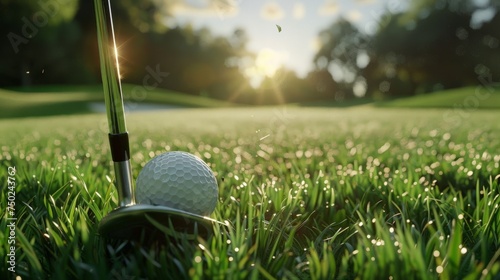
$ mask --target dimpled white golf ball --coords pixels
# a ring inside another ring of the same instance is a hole
[[[157,156],[147,163],[141,171],[137,179],[135,192],[137,203],[165,206],[200,215],[210,215],[215,209],[218,198],[218,187],[216,179],[210,168],[201,159],[191,154],[177,151],[164,153]]]

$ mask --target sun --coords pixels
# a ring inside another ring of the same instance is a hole
[[[286,52],[278,51],[268,48],[264,48],[258,52],[253,64],[245,69],[244,73],[249,80],[252,86],[256,87],[266,78],[272,78],[276,73],[279,68],[283,66],[284,62],[286,62],[288,55]]]

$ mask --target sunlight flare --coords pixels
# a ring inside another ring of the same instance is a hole
[[[250,81],[253,86],[258,86],[262,81],[265,77],[271,78],[275,75],[278,69],[283,66],[284,62],[286,62],[288,58],[288,53],[283,51],[279,51],[268,48],[264,48],[259,51],[257,55],[253,64],[249,67],[245,69],[245,74]]]

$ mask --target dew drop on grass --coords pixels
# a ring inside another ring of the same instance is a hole
[[[439,274],[443,272],[444,268],[443,270],[443,266],[437,266],[436,268],[436,272]]]

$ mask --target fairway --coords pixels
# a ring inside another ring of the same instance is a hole
[[[9,167],[15,167],[16,273],[24,279],[253,279],[343,279],[496,279],[500,273],[500,190],[500,125],[497,112],[490,110],[471,110],[464,114],[446,109],[408,110],[388,108],[294,108],[293,107],[184,109],[180,110],[129,114],[127,120],[131,149],[131,160],[134,178],[152,157],[164,152],[177,150],[189,152],[203,159],[215,173],[219,186],[219,201],[211,218],[229,223],[229,227],[214,226],[214,236],[191,243],[179,236],[178,242],[164,246],[104,240],[97,235],[97,223],[118,204],[107,137],[107,120],[105,114],[94,114],[0,120],[0,182],[6,186]],[[2,263],[7,263],[9,227],[3,218],[0,235]],[[5,188],[0,195],[2,206],[9,199]],[[8,273],[7,265],[3,265],[1,275]]]
[[[102,104],[104,108],[104,101],[102,85],[90,85],[74,86],[55,85],[51,86],[40,86],[24,88],[20,87],[9,89],[0,89],[0,119],[5,118],[11,118],[62,115],[77,114],[83,114],[95,112],[95,104]],[[235,105],[228,102],[197,96],[191,96],[173,91],[158,88],[152,89],[146,89],[140,85],[124,84],[123,89],[125,108],[128,111],[141,106],[155,104],[157,107],[163,105],[196,108],[197,107],[225,107]]]
[[[469,111],[480,109],[496,109],[500,108],[500,87],[486,84],[487,85],[482,85],[451,89],[404,98],[400,98],[395,100],[384,102],[380,102],[376,104],[382,107],[409,108],[452,108],[456,110]]]

